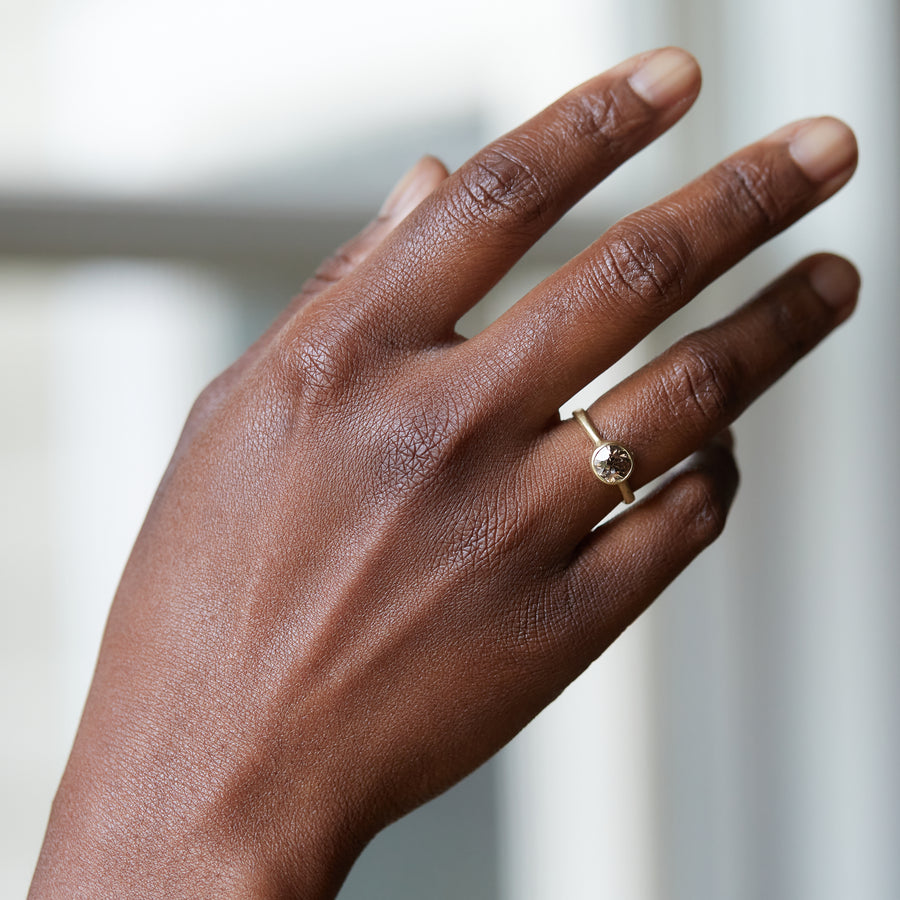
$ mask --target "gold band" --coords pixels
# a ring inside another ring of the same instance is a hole
[[[590,459],[590,468],[594,475],[604,483],[618,486],[625,504],[633,502],[634,494],[628,483],[628,479],[633,469],[633,458],[630,452],[623,446],[614,442],[604,440],[597,431],[583,409],[578,409],[573,412],[573,417],[582,427],[594,445],[594,449]]]

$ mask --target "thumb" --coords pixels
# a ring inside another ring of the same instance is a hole
[[[391,228],[404,218],[448,176],[448,171],[441,161],[430,155],[422,158],[400,179],[389,194],[380,211],[378,219],[391,221]]]
[[[448,175],[446,167],[433,156],[424,156],[397,183],[384,203],[377,217],[356,236],[339,248],[320,265],[312,278],[305,284],[301,293],[304,302],[336,283],[360,265],[397,225],[431,193]]]

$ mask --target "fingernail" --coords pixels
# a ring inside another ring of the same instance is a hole
[[[418,161],[396,184],[389,194],[380,211],[379,215],[399,219],[405,218],[423,199],[423,193],[420,187],[419,183],[425,164],[425,158]]]
[[[827,257],[816,264],[809,274],[809,281],[814,291],[831,307],[839,309],[852,305],[858,294],[860,286],[860,277],[854,266],[844,259],[837,257]]]
[[[818,182],[827,181],[839,175],[853,165],[856,157],[856,141],[852,132],[845,124],[834,118],[822,118],[812,120],[798,131],[791,141],[789,148],[791,156],[798,165],[811,180]]]
[[[663,108],[669,106],[688,95],[699,78],[699,67],[695,59],[688,53],[678,48],[666,48],[653,54],[629,77],[628,81],[633,90],[654,108]]]

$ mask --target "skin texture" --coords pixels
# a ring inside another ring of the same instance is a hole
[[[558,420],[558,406],[727,268],[835,192],[852,175],[857,153],[851,132],[835,120],[806,120],[751,145],[664,200],[621,221],[473,340],[459,338],[454,324],[576,200],[685,113],[699,91],[700,72],[688,54],[670,49],[634,58],[578,88],[520,128],[490,145],[451,176],[435,159],[424,158],[390,197],[377,221],[325,263],[272,328],[199,397],[153,503],[115,598],[83,720],[55,803],[30,897],[334,897],[356,856],[378,830],[456,782],[500,748],[597,657],[722,529],[738,482],[726,427],[752,400],[851,313],[860,282],[850,263],[825,254],[805,260],[728,318],[684,339],[596,402],[589,412],[598,430],[633,450],[635,489],[679,465],[654,493],[595,529],[621,498],[589,473],[590,442],[577,424]]]

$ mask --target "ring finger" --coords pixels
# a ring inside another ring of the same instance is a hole
[[[821,254],[801,262],[741,309],[710,327],[687,336],[595,402],[587,413],[602,438],[620,443],[630,450],[635,462],[630,484],[636,488],[654,479],[688,456],[732,422],[744,409],[851,313],[860,286],[855,267],[839,257]],[[556,509],[568,507],[575,540],[622,500],[618,489],[599,482],[588,466],[592,448],[585,432],[575,422],[567,421],[552,429],[538,451],[537,467],[558,474],[546,500]]]

